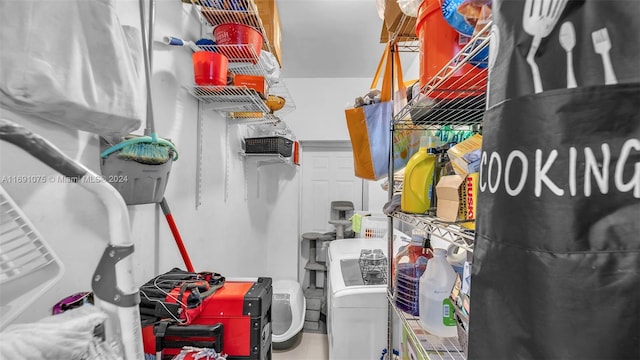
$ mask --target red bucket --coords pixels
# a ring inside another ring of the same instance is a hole
[[[206,51],[197,51],[192,54],[195,82],[199,85],[204,85],[225,86],[227,83],[228,59],[225,55],[214,52]]]
[[[457,55],[464,46],[461,42],[460,35],[455,29],[451,27],[443,17],[439,0],[423,0],[418,11],[418,21],[416,27],[416,31],[419,41],[420,86],[423,87],[446,65]],[[470,64],[465,64],[447,80],[437,88],[440,89],[447,89],[451,91],[433,91],[429,97],[441,99],[450,99],[483,94],[486,88],[486,72]]]
[[[248,25],[233,23],[226,23],[218,25],[214,28],[213,33],[215,40],[218,45],[243,45],[241,46],[220,46],[218,49],[219,52],[226,55],[232,61],[249,61],[254,63],[258,62],[259,56],[262,48],[263,40],[261,33],[254,28]],[[249,49],[252,48],[253,52]]]

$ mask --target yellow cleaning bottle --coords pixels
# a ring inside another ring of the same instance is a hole
[[[403,212],[420,214],[426,213],[431,207],[431,194],[433,190],[433,181],[436,162],[436,156],[434,152],[435,145],[432,137],[422,136],[419,150],[410,158],[405,169],[403,185],[401,196],[401,209]]]

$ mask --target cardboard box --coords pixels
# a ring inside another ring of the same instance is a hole
[[[233,86],[245,86],[249,88],[254,89],[264,95],[265,95],[265,81],[264,76],[253,75],[239,74],[235,74],[233,82]]]
[[[278,61],[278,62],[282,68],[281,34],[281,26],[279,14],[276,2],[275,0],[254,0],[265,32],[266,39],[270,45],[271,51]]]
[[[459,143],[447,150],[451,163],[456,174],[463,175],[470,173],[469,168],[469,164],[480,158],[480,153],[482,142],[482,137],[479,133],[474,135]]]
[[[388,42],[390,38],[390,34],[394,34],[396,41],[412,41],[417,40],[417,36],[415,32],[416,22],[417,18],[404,15],[401,10],[396,0],[386,0],[385,5],[384,21],[380,38],[380,42],[384,43]]]
[[[446,176],[442,176],[436,186],[437,202],[437,211],[436,213],[437,217],[447,221],[453,222],[458,220],[460,203],[459,190],[464,182],[465,177],[458,175],[448,175]]]
[[[473,173],[466,176],[462,185],[459,189],[460,193],[459,194],[460,203],[458,217],[459,220],[474,220],[474,221],[462,223],[461,225],[468,229],[475,230],[475,221],[477,213],[477,207],[478,183],[479,173]]]
[[[447,221],[452,221],[475,220],[476,216],[478,187],[478,179],[479,173],[474,173],[466,176],[454,175],[443,176],[436,186],[437,202],[437,217]],[[461,225],[469,229],[475,229],[475,221],[461,223]]]

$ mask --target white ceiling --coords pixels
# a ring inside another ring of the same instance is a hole
[[[377,13],[375,0],[276,0],[281,20],[282,40],[282,77],[288,78],[343,77],[372,77],[385,46],[379,42],[382,22]]]

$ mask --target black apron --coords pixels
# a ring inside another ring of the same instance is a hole
[[[494,106],[485,114],[476,237],[472,270],[469,342],[469,359],[577,359],[640,359],[640,64],[640,1],[568,1],[551,33],[542,39],[535,60],[539,69],[542,91],[536,93],[531,67],[526,59],[533,38],[523,27],[524,1],[493,0],[494,21],[500,40],[491,42],[499,51],[490,73],[490,104]],[[565,21],[572,21],[577,41],[573,52],[576,87],[568,87],[566,52],[559,42],[559,29]],[[602,56],[596,52],[592,33],[605,27],[608,34],[598,33],[598,47],[608,40],[612,44],[609,54],[616,81],[612,83]]]

